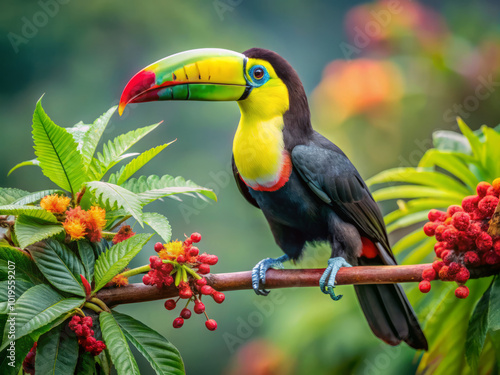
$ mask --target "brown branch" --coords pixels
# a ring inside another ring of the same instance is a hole
[[[393,283],[418,282],[422,280],[421,275],[423,270],[432,264],[421,264],[417,265],[381,266],[367,266],[347,268],[340,268],[336,279],[337,285],[388,284]],[[109,306],[114,306],[126,303],[133,303],[165,299],[177,296],[179,292],[175,286],[160,289],[140,283],[136,283],[123,287],[102,289],[95,296]],[[270,289],[294,287],[317,287],[324,269],[307,269],[279,270],[269,269],[266,275],[266,288]],[[214,274],[206,275],[208,283],[218,291],[227,291],[252,289],[250,271],[241,272]],[[500,273],[500,265],[493,267],[481,267],[471,270],[471,278],[477,278],[490,276]]]

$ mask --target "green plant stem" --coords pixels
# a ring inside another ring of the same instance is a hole
[[[197,279],[201,279],[202,277],[203,276],[198,275],[195,271],[188,267],[184,267],[187,272],[194,278]]]
[[[98,305],[101,309],[105,311],[110,312],[110,310],[106,304],[103,301],[96,297],[94,297],[90,299],[90,303],[91,302],[96,305]]]
[[[110,229],[111,231],[115,229],[120,226],[120,225],[131,217],[131,215],[127,215],[129,216],[126,216],[120,220]]]
[[[134,276],[138,274],[145,273],[151,270],[149,263],[148,265],[141,266],[133,269],[131,269],[120,274],[123,276],[128,278],[132,276]]]
[[[111,239],[117,234],[114,232],[103,231],[102,234],[102,236],[108,239]]]
[[[98,306],[93,303],[89,302],[85,302],[83,306],[86,308],[87,308],[94,311],[94,312],[99,313],[105,311]]]

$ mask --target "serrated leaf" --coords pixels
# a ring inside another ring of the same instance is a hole
[[[148,234],[137,234],[132,237],[124,241],[113,246],[108,250],[100,255],[96,261],[95,266],[95,291],[97,291],[105,285],[129,263],[140,251],[144,245],[148,242],[152,235]]]
[[[113,316],[121,328],[127,340],[133,344],[136,348],[149,362],[157,374],[162,375],[181,375],[185,374],[184,365],[179,352],[170,342],[157,332],[135,319],[127,315],[115,312],[113,312]]]
[[[85,300],[84,298],[65,298],[51,288],[50,286],[41,284],[31,288],[22,295],[17,301],[15,305],[15,321],[15,340],[16,340],[53,321],[62,315],[75,308],[83,304]],[[3,350],[9,343],[5,341],[9,333],[7,325],[4,333],[2,346],[0,350]]]
[[[79,355],[78,361],[75,372],[75,375],[94,375],[95,371],[95,361],[94,356],[87,352],[84,352]]]
[[[19,249],[4,245],[0,245],[0,260],[5,262],[7,264],[15,264],[16,275],[16,279],[19,279],[22,274],[26,275],[27,278],[35,283],[41,283],[46,282],[45,278],[36,265],[32,258],[28,254],[23,251]]]
[[[40,207],[34,206],[28,206],[8,205],[0,206],[0,215],[12,215],[17,216],[23,214],[23,215],[42,220],[51,223],[58,223],[57,219],[51,212],[47,211]]]
[[[35,158],[35,159],[30,160],[19,163],[9,170],[8,174],[6,175],[8,176],[13,172],[19,168],[25,166],[38,166],[40,165],[39,161]]]
[[[123,184],[127,180],[134,174],[138,171],[146,164],[161,152],[165,148],[173,142],[158,146],[147,151],[141,154],[136,158],[131,161],[126,165],[121,168],[119,172],[110,176],[109,182],[119,185]]]
[[[76,336],[68,333],[63,330],[63,326],[59,326],[40,336],[38,341],[35,359],[35,368],[37,373],[48,375],[66,375],[74,373],[78,357],[79,346]]]
[[[89,129],[84,136],[82,142],[82,155],[85,167],[87,169],[91,162],[98,144],[105,130],[110,119],[116,110],[118,106],[113,106],[105,113],[101,116],[91,125]]]
[[[85,291],[80,281],[80,274],[85,274],[83,266],[75,254],[65,246],[57,241],[51,240],[47,240],[42,243],[30,246],[28,249],[37,265],[40,270],[53,286],[64,292],[73,293],[80,296],[86,296]]]
[[[145,205],[157,199],[174,194],[182,194],[199,193],[215,201],[217,200],[215,193],[211,190],[200,186],[189,180],[186,181],[184,178],[167,175],[160,177],[156,175],[149,176],[142,176],[137,179],[131,178],[121,186],[137,194],[140,198],[143,205]]]
[[[23,214],[18,216],[14,226],[17,239],[21,248],[25,248],[37,242],[51,237],[65,231],[61,224],[54,224],[29,216]]]
[[[118,324],[111,313],[106,312],[102,312],[99,316],[100,325],[104,341],[110,354],[112,361],[116,368],[118,375],[140,375],[139,369],[124,335]]]
[[[86,181],[86,176],[81,155],[77,150],[77,145],[73,138],[65,129],[54,124],[43,110],[40,99],[37,103],[33,118],[33,136],[35,153],[40,164],[43,174],[61,188],[75,194]]]
[[[467,361],[474,371],[477,371],[478,363],[485,341],[488,328],[488,316],[490,301],[490,294],[491,288],[489,288],[483,295],[476,306],[469,321],[466,338],[465,350]]]
[[[121,135],[117,137],[112,141],[108,141],[108,143],[103,145],[103,152],[97,154],[97,158],[92,159],[90,167],[95,176],[95,179],[100,180],[105,175],[108,170],[118,163],[122,159],[121,156],[131,147],[150,132],[156,128],[160,123],[137,129]]]
[[[51,189],[49,190],[45,190],[37,192],[31,193],[23,197],[16,200],[16,201],[12,202],[12,205],[23,206],[31,204],[37,202],[47,195],[56,194],[64,195],[65,193],[64,191],[55,189]]]
[[[13,307],[16,300],[26,291],[35,285],[31,282],[22,280],[11,279],[13,280],[0,281],[0,314],[7,314],[9,311],[9,302]]]
[[[157,213],[145,212],[142,217],[144,222],[148,225],[159,235],[160,235],[165,243],[170,242],[172,233],[170,224],[167,218],[161,214]]]
[[[142,211],[141,202],[138,196],[132,192],[120,186],[100,181],[93,181],[86,184],[97,199],[98,199],[112,207],[116,205],[120,208],[122,208],[135,218],[142,227]]]
[[[83,138],[90,128],[91,125],[87,124],[85,124],[81,121],[80,121],[72,127],[66,128],[64,129],[70,134],[71,134],[73,138],[77,144],[77,149],[81,154],[83,147]]]
[[[95,254],[93,249],[89,242],[85,241],[78,241],[77,245],[78,247],[78,252],[82,263],[86,271],[85,275],[87,280],[91,283],[93,279],[94,275]]]
[[[29,194],[30,194],[30,192],[19,189],[11,188],[0,188],[0,205],[3,206],[12,204],[12,203],[21,198]]]

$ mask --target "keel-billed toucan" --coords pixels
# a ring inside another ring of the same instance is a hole
[[[295,70],[278,54],[265,49],[253,48],[242,54],[222,49],[201,49],[184,52],[167,57],[143,69],[128,82],[121,96],[119,108],[120,115],[128,103],[167,100],[237,101],[241,112],[241,118],[233,142],[233,172],[239,189],[245,198],[264,213],[276,241],[285,254],[277,259],[267,258],[257,264],[252,271],[253,288],[257,293],[266,295],[268,291],[259,289],[259,284],[265,285],[265,272],[272,267],[282,267],[282,261],[299,259],[307,242],[328,241],[332,249],[332,256],[320,282],[320,289],[335,300],[339,298],[333,291],[336,274],[339,268],[354,265],[395,265],[382,216],[366,185],[354,166],[339,148],[312,128],[307,98],[301,82]],[[427,342],[413,310],[400,285],[379,284],[354,286],[362,309],[374,334],[392,346],[404,341],[415,349],[427,349]]]

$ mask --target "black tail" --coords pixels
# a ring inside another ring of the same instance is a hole
[[[401,341],[405,341],[411,348],[427,350],[428,344],[420,326],[414,311],[407,298],[400,284],[377,284],[375,285],[357,285],[355,288],[361,307],[370,326],[375,335],[390,345],[398,345]],[[368,259],[363,257],[359,259],[359,265],[379,265],[384,263],[379,259]]]

